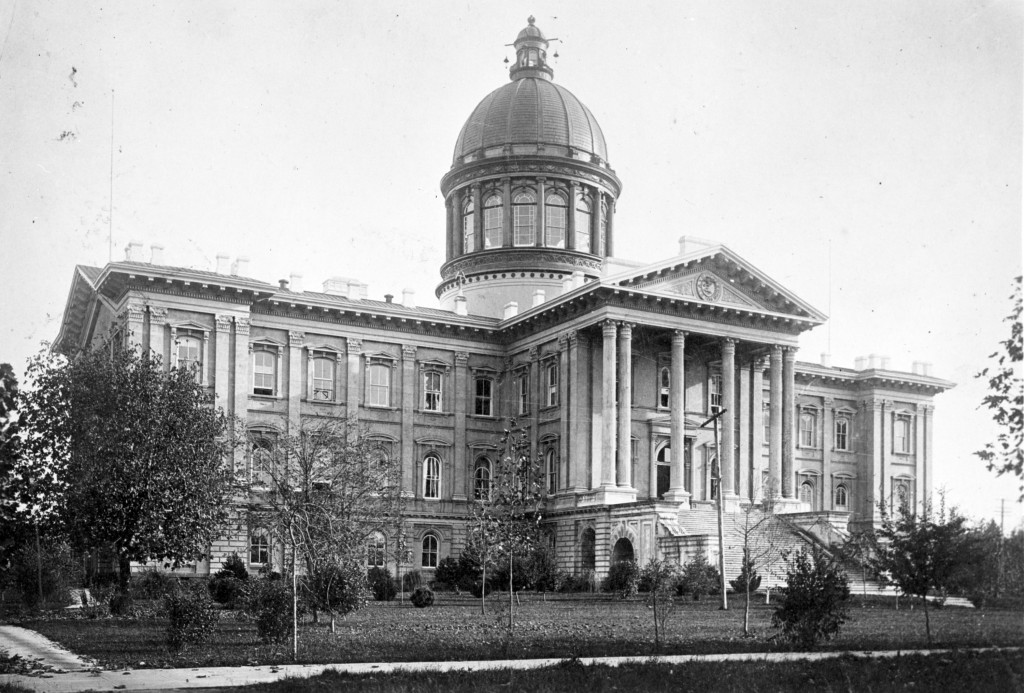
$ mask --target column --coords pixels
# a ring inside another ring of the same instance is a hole
[[[453,462],[456,475],[453,496],[453,501],[465,500],[472,495],[469,478],[466,443],[466,422],[468,390],[468,368],[469,352],[459,351],[455,353],[453,412],[454,429],[453,434]]]
[[[546,225],[545,221],[546,217],[545,207],[546,201],[545,183],[546,177],[538,177],[537,182],[537,188],[538,194],[536,226],[537,230],[535,241],[536,247],[542,247],[546,245],[546,240],[545,235],[546,229]]]
[[[751,499],[756,502],[760,501],[764,496],[763,477],[764,423],[764,409],[763,396],[764,374],[767,364],[765,358],[759,357],[751,361],[750,408],[751,414],[750,455],[751,463],[750,467],[752,494]]]
[[[686,489],[685,468],[685,345],[687,333],[681,330],[675,330],[672,335],[671,347],[670,386],[671,475],[669,491],[665,494],[665,501],[686,502],[690,496]],[[651,479],[652,490],[656,485],[656,479]]]
[[[786,347],[783,352],[782,415],[782,491],[785,499],[795,499],[793,460],[794,456],[794,425],[795,403],[794,370],[796,347]]]
[[[832,455],[835,444],[835,399],[830,397],[824,397],[822,436],[822,447],[823,461],[819,508],[826,511],[833,510],[834,499],[831,490],[832,468]]]
[[[144,332],[145,308],[144,304],[132,303],[128,303],[121,314],[125,330],[125,341],[126,345],[132,348],[137,352],[141,352],[144,345]]]
[[[484,249],[484,237],[483,224],[484,218],[483,203],[481,189],[479,184],[473,184],[471,190],[474,206],[474,224],[475,249]]]
[[[735,455],[737,460],[736,469],[735,485],[736,494],[742,499],[753,499],[751,474],[753,465],[752,447],[751,442],[753,414],[751,404],[752,372],[747,363],[737,369],[739,381],[737,409],[738,427],[736,451]]]
[[[782,346],[775,345],[771,348],[770,357],[770,390],[769,413],[769,478],[768,483],[772,498],[778,498],[781,493],[782,421],[782,383],[783,379],[782,368]]]
[[[592,253],[603,257],[607,255],[600,233],[602,218],[604,215],[604,206],[602,202],[604,198],[604,193],[596,189],[593,199],[592,221],[594,221],[592,239]]]
[[[569,456],[570,417],[568,384],[569,380],[569,338],[567,334],[563,334],[558,337],[559,359],[558,403],[559,409],[559,478],[558,491],[571,487],[572,483]]]
[[[171,365],[170,356],[166,349],[166,329],[168,312],[166,308],[149,306],[149,336],[148,343],[151,354],[161,357],[162,368],[166,369]],[[204,370],[208,367],[208,361],[205,354],[202,366]]]
[[[286,389],[287,395],[288,429],[289,434],[295,435],[300,432],[301,421],[302,379],[301,373],[304,338],[303,331],[289,331],[288,368],[288,380]]]
[[[609,195],[607,197],[608,201],[607,206],[608,206],[606,226],[606,256],[613,256],[614,250],[614,212],[615,200]]]
[[[615,486],[615,475],[614,460],[616,448],[616,407],[615,403],[616,367],[616,347],[617,325],[615,321],[607,320],[602,324],[603,347],[602,352],[602,428],[601,475],[600,482],[601,486]]]
[[[735,498],[736,494],[734,474],[734,465],[735,447],[734,438],[736,409],[735,394],[735,355],[736,339],[725,338],[721,340],[722,380],[722,405],[724,412],[720,422],[721,428],[721,448],[719,456],[719,463],[721,478],[721,491],[723,499]]]
[[[415,363],[417,348],[412,345],[402,345],[401,384],[401,420],[402,442],[402,491],[404,495],[413,496],[419,496],[415,483],[415,472],[419,461],[414,459],[415,450],[414,437],[414,413],[416,400]]]
[[[457,236],[455,232],[456,226],[454,222],[453,209],[453,200],[451,195],[445,200],[446,214],[446,235],[447,239],[446,248],[446,261],[451,259],[456,255],[462,252],[462,247],[461,237]]]
[[[631,397],[631,358],[632,354],[631,343],[632,324],[620,323],[618,343],[618,372],[619,376],[618,389],[617,422],[617,459],[616,482],[619,487],[632,488],[631,429],[632,418]]]
[[[215,399],[215,405],[229,413],[231,409],[229,405],[230,349],[231,315],[215,315],[215,354],[213,368],[213,380]]]
[[[574,181],[570,181],[569,186],[569,197],[567,215],[566,243],[565,245],[566,249],[576,249],[576,244],[575,234],[576,232],[576,222],[575,213],[576,201],[578,193],[578,184]]]

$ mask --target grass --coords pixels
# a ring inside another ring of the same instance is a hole
[[[616,667],[598,666],[586,667],[574,662],[532,671],[452,672],[442,673],[422,672],[379,675],[350,675],[331,672],[308,679],[295,678],[237,689],[250,693],[302,693],[339,690],[357,693],[385,693],[395,691],[414,693],[442,690],[454,693],[501,692],[524,690],[540,692],[556,691],[598,693],[615,690],[730,692],[823,690],[892,691],[985,691],[989,693],[1021,690],[1024,686],[1024,654],[1005,653],[955,653],[946,655],[912,656],[881,660],[869,660],[847,657],[819,662],[764,663],[760,662],[690,663],[681,665],[641,664]]]
[[[480,615],[478,601],[442,593],[433,607],[418,610],[407,605],[373,603],[338,623],[337,634],[331,635],[326,624],[301,624],[299,661],[306,663],[461,660],[622,655],[645,656],[654,653],[652,614],[641,601],[572,596],[542,602],[539,597],[524,597],[517,611],[517,627],[512,641],[506,635],[507,603],[492,598],[487,615]],[[179,654],[169,652],[164,642],[166,619],[50,619],[21,621],[21,625],[35,629],[77,653],[98,659],[105,668],[138,668],[290,663],[289,647],[258,645],[253,625],[232,612],[224,612],[211,642]],[[742,601],[732,601],[730,612],[719,611],[715,600],[682,602],[670,617],[660,654],[687,654],[791,650],[775,639],[770,623],[772,607],[759,602],[752,607],[753,638],[742,637]],[[851,617],[835,640],[823,645],[823,649],[913,649],[926,647],[923,610],[894,609],[892,603],[869,602],[851,607]],[[1024,641],[1024,622],[1020,612],[947,608],[932,611],[933,647],[1015,646]]]

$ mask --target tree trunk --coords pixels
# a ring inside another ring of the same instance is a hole
[[[119,592],[127,594],[129,586],[131,569],[131,560],[119,554],[118,559],[118,576]]]
[[[749,636],[750,595],[750,578],[748,574],[746,582],[744,613],[744,635],[745,637]]]
[[[486,615],[485,603],[486,591],[486,556],[483,563],[482,575],[481,588],[481,614]]]
[[[925,616],[926,618],[926,632],[927,642],[930,647],[932,643],[932,640],[930,630],[930,622],[928,604],[927,591],[923,596]]]
[[[513,564],[511,546],[510,544],[509,551],[509,631],[511,635],[514,626],[513,613],[513,600],[514,596],[513,583]]]
[[[330,621],[330,631],[332,635],[336,635],[336,616],[332,611]]]
[[[293,661],[297,661],[297,625],[298,621],[297,616],[297,565],[296,561],[297,557],[296,546],[293,536],[292,547],[292,579],[293,599],[292,612],[293,620],[292,657]]]
[[[653,609],[655,632],[655,651],[659,653],[660,649],[659,624],[658,619],[658,606],[657,589],[655,587],[652,595],[653,601]]]

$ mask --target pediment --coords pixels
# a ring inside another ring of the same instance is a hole
[[[724,246],[717,245],[699,252],[673,258],[642,268],[626,271],[612,279],[615,284],[632,289],[702,303],[821,321],[826,319],[825,315]]]

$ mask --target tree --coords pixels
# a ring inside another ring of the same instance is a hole
[[[786,531],[782,523],[774,514],[774,494],[766,491],[761,507],[750,505],[744,508],[741,522],[736,524],[733,533],[743,551],[743,560],[740,574],[730,583],[734,591],[744,594],[745,599],[744,608],[743,631],[744,636],[750,636],[750,596],[760,586],[761,578],[757,573],[758,568],[765,572],[770,572],[780,556],[780,547]]]
[[[796,554],[787,571],[786,585],[781,590],[781,599],[773,614],[772,621],[774,627],[781,628],[784,637],[806,649],[813,648],[819,640],[829,640],[837,634],[841,626],[848,618],[847,604],[850,592],[846,576],[839,561],[819,547],[814,546],[810,552],[803,548]]]
[[[875,532],[876,547],[874,552],[873,565],[883,582],[894,584],[902,593],[922,598],[925,613],[927,641],[931,644],[930,618],[927,598],[935,592],[944,592],[952,586],[962,563],[971,558],[963,553],[964,541],[967,532],[966,519],[954,509],[947,511],[942,501],[937,512],[929,500],[922,504],[920,513],[913,513],[909,507],[890,514],[884,503],[879,505],[881,513],[881,525]]]
[[[643,568],[640,575],[640,580],[648,589],[646,599],[646,603],[652,610],[655,634],[655,651],[660,650],[660,637],[664,633],[668,618],[674,609],[675,605],[674,594],[679,577],[679,570],[676,564],[652,558]]]
[[[478,502],[480,540],[489,546],[484,552],[485,557],[494,551],[508,571],[509,603],[509,634],[514,630],[515,559],[528,557],[539,537],[539,525],[541,518],[539,507],[542,497],[542,467],[539,460],[533,457],[526,430],[517,426],[516,419],[511,419],[508,428],[504,429],[498,446],[499,452],[489,498]]]
[[[1018,477],[1020,495],[1019,500],[1024,502],[1024,374],[1021,369],[1024,358],[1024,327],[1021,322],[1022,310],[1022,276],[1015,278],[1014,292],[1010,297],[1013,304],[1012,310],[1006,321],[1011,323],[1010,338],[1000,342],[1002,349],[992,353],[988,358],[996,360],[994,364],[981,370],[975,377],[987,379],[989,393],[983,400],[982,406],[989,409],[1000,430],[995,444],[989,443],[975,454],[986,463],[988,469],[1000,475],[1008,473]]]
[[[246,483],[249,495],[247,519],[251,527],[266,529],[290,548],[290,571],[297,602],[298,572],[303,571],[302,591],[310,606],[329,615],[331,632],[336,632],[336,617],[358,609],[366,599],[366,545],[372,535],[397,536],[401,531],[401,470],[397,461],[354,423],[347,420],[323,417],[305,420],[298,432],[270,439],[257,437],[252,440],[252,469]],[[297,656],[297,633],[293,638],[293,656]],[[293,602],[293,620],[297,621],[297,604]]]
[[[720,587],[720,576],[717,568],[708,562],[706,553],[703,547],[700,547],[694,557],[683,566],[682,575],[678,590],[680,594],[692,594],[694,601],[699,601],[704,594],[714,594]]]
[[[45,350],[30,361],[28,372],[33,386],[25,398],[25,453],[33,467],[51,475],[54,481],[49,487],[57,519],[74,547],[82,551],[113,550],[118,562],[122,590],[127,587],[131,562],[161,559],[173,565],[206,557],[212,542],[223,534],[234,480],[230,457],[234,444],[227,417],[212,406],[211,398],[190,369],[164,368],[158,359],[113,342],[82,353],[70,360]]]

